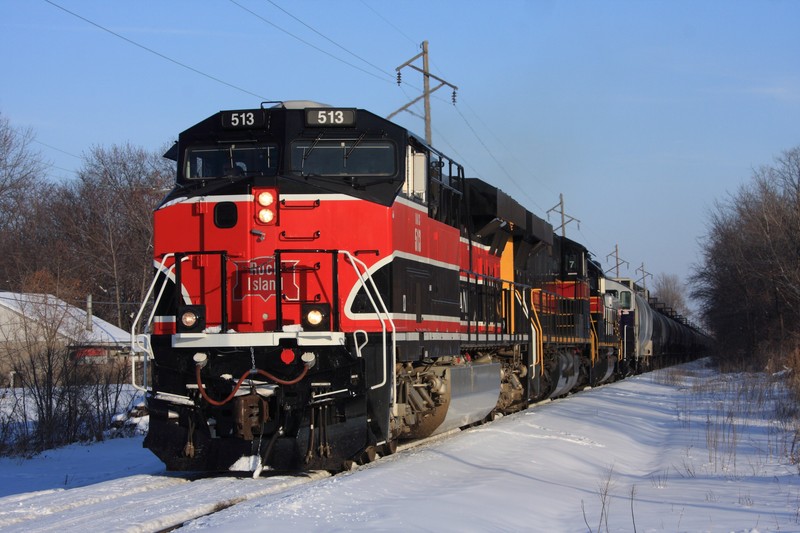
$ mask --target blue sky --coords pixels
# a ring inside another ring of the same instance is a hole
[[[432,72],[459,87],[456,106],[444,88],[435,94],[433,109],[433,145],[464,164],[468,172],[500,187],[542,218],[564,193],[566,212],[582,223],[568,225],[567,236],[584,243],[603,264],[616,245],[631,267],[621,273],[638,279],[642,263],[648,272],[675,274],[685,279],[698,256],[708,210],[783,151],[800,144],[800,1],[519,1],[389,0],[294,1],[282,0],[188,1],[0,0],[0,110],[16,127],[31,127],[54,180],[71,177],[90,147],[127,143],[155,150],[175,140],[179,132],[218,110],[257,107],[261,101],[307,99],[335,105],[361,107],[386,116],[420,94],[421,75],[405,68],[402,88],[395,83],[395,68],[418,53],[422,40],[429,40]],[[425,132],[421,119],[404,112],[394,119],[421,135]]]

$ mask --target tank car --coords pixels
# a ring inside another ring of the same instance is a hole
[[[648,291],[631,280],[624,279],[610,279],[605,282],[606,291],[620,300],[621,362],[619,370],[620,375],[636,373],[686,361],[707,354],[712,341],[707,335],[670,310],[656,299],[650,297]]]

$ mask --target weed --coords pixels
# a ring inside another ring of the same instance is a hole
[[[738,501],[739,505],[741,505],[748,508],[753,506],[753,501],[748,491],[746,494],[742,494],[740,491]]]
[[[601,507],[599,521],[596,532],[600,533],[604,526],[607,533],[609,531],[608,524],[609,510],[610,506],[611,490],[614,484],[613,479],[614,466],[612,465],[607,472],[605,478],[598,483],[598,495],[600,499]],[[581,500],[581,507],[585,524],[589,532],[594,533],[590,525],[589,525],[583,500]]]
[[[650,478],[651,482],[654,488],[663,489],[667,487],[667,483],[669,478],[669,470],[665,469],[664,471],[657,473],[651,473]]]
[[[680,469],[674,465],[672,466],[678,474],[683,478],[696,478],[696,473],[694,465],[691,461],[687,453],[687,457],[682,458],[682,468]]]

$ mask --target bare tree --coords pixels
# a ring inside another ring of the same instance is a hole
[[[152,268],[152,212],[164,194],[174,175],[173,163],[165,163],[159,155],[128,145],[107,148],[95,147],[88,154],[75,182],[65,185],[61,191],[57,209],[53,209],[52,224],[58,223],[60,240],[67,243],[70,249],[64,252],[70,258],[69,275],[81,271],[86,291],[99,295],[96,301],[97,314],[125,329],[129,326],[131,313],[142,299]],[[64,218],[55,213],[66,213]]]
[[[19,129],[12,127],[7,118],[0,113],[0,207],[6,215],[0,219],[0,229],[16,223],[15,208],[25,196],[25,192],[34,184],[41,180],[45,168],[38,153],[30,149],[35,136],[30,129]]]
[[[0,285],[11,291],[20,291],[30,277],[46,271],[58,282],[53,287],[80,287],[81,294],[76,297],[52,293],[74,304],[84,300],[87,293],[95,295],[95,313],[125,329],[129,326],[132,313],[142,300],[152,273],[152,213],[174,179],[174,163],[161,157],[162,150],[153,153],[130,145],[91,148],[85,156],[77,179],[59,184],[48,184],[47,194],[42,194],[44,164],[30,146],[34,139],[32,131],[16,129],[0,114],[0,212],[4,214],[0,221]]]
[[[652,292],[655,297],[662,302],[673,309],[677,313],[689,319],[692,311],[687,306],[685,295],[685,287],[677,275],[662,273],[656,276]]]
[[[16,376],[25,394],[25,407],[32,406],[32,412],[26,412],[26,419],[33,421],[33,431],[27,437],[32,449],[39,450],[53,447],[76,439],[80,434],[81,419],[77,375],[77,365],[70,358],[65,335],[80,334],[77,324],[70,324],[70,316],[62,302],[49,295],[37,294],[27,294],[18,296],[16,303],[19,310],[18,319],[3,324],[1,345],[5,356],[11,359]]]
[[[0,213],[4,213],[0,220],[0,249],[4,250],[0,257],[0,286],[12,287],[19,282],[20,265],[24,263],[25,247],[26,239],[21,235],[29,225],[30,216],[30,201],[37,196],[37,192],[43,181],[45,166],[42,161],[40,154],[31,148],[34,138],[33,132],[29,129],[19,129],[12,126],[7,118],[0,113]]]
[[[77,441],[102,439],[113,415],[124,407],[122,395],[128,367],[123,358],[107,360],[102,364],[92,364],[76,355],[75,347],[86,344],[88,338],[83,317],[64,301],[51,295],[57,282],[43,271],[27,281],[28,293],[14,295],[13,307],[18,311],[0,325],[0,359],[11,361],[17,387],[9,392],[19,400],[15,419],[23,421],[16,426],[22,430],[4,438],[0,434],[0,445],[17,453],[29,453]],[[61,287],[61,293],[70,294],[69,288]]]
[[[693,294],[701,303],[702,312],[707,322],[716,334],[722,348],[731,353],[753,358],[760,353],[770,358],[772,353],[796,349],[800,340],[800,229],[800,147],[782,153],[772,166],[764,166],[753,173],[752,179],[724,201],[718,201],[709,217],[708,230],[703,242],[702,262],[695,267],[692,278]]]

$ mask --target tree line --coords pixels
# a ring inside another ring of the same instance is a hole
[[[82,308],[87,295],[93,295],[93,310],[96,315],[126,330],[130,328],[132,316],[143,299],[152,273],[152,212],[174,181],[174,163],[161,157],[165,150],[153,152],[128,144],[92,147],[82,156],[82,164],[73,179],[57,182],[47,179],[48,166],[34,146],[35,137],[31,130],[16,128],[0,113],[0,210],[4,215],[0,219],[0,291],[49,293]]]
[[[717,201],[708,216],[706,236],[702,240],[702,255],[692,274],[692,295],[699,303],[704,322],[716,338],[720,358],[738,365],[763,367],[767,363],[787,365],[800,370],[800,246],[800,146],[781,153],[773,162],[754,171],[749,180],[723,199]]]
[[[88,295],[92,295],[92,313],[128,331],[152,277],[152,212],[174,182],[174,164],[160,156],[166,149],[153,152],[129,144],[93,147],[83,154],[82,163],[72,180],[58,181],[48,179],[49,166],[36,149],[33,130],[17,128],[0,112],[0,228],[0,291],[52,296],[83,309]],[[0,455],[26,454],[80,440],[102,439],[114,414],[124,410],[130,400],[123,385],[129,381],[127,360],[114,357],[100,364],[89,364],[74,356],[64,337],[66,326],[72,330],[66,336],[78,344],[86,333],[81,324],[70,324],[68,310],[56,304],[21,298],[27,306],[22,317],[0,329],[0,383],[11,383],[13,388],[0,390]]]

